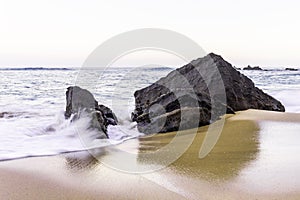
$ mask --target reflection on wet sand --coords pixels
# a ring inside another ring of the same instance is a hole
[[[133,173],[138,173],[141,168],[147,170],[153,166],[153,169],[159,169],[154,166],[160,166],[161,169],[167,167],[176,173],[183,174],[208,180],[227,180],[238,175],[241,170],[257,157],[259,149],[258,128],[254,121],[226,121],[220,137],[217,143],[211,152],[203,159],[199,159],[199,151],[208,127],[200,127],[192,143],[179,159],[178,159],[170,165],[166,161],[166,156],[171,153],[170,149],[167,149],[157,157],[153,157],[152,153],[162,149],[174,139],[176,132],[143,137],[128,141],[120,145],[108,147],[83,153],[69,154],[66,157],[68,168],[72,170],[77,170],[92,169],[97,167],[101,167],[100,163],[117,170]],[[179,142],[175,145],[181,145],[180,141],[184,141],[188,135],[193,133],[194,130],[188,130],[180,133],[180,136],[176,136]]]
[[[259,151],[258,128],[256,124],[252,121],[226,121],[223,131],[217,143],[213,149],[205,158],[201,159],[199,157],[199,151],[208,127],[199,128],[198,132],[193,142],[184,154],[180,158],[170,165],[170,168],[178,173],[182,173],[186,175],[190,175],[194,177],[200,177],[208,180],[213,179],[219,179],[217,180],[228,179],[237,176],[240,171],[250,162],[255,159]],[[154,151],[163,146],[168,144],[172,140],[176,133],[169,133],[164,135],[156,135],[151,137],[141,138],[139,139],[140,143],[139,151],[141,152]],[[138,156],[138,161],[145,162],[145,159]],[[185,134],[189,134],[188,130]]]
[[[67,169],[73,172],[75,172],[89,170],[95,169],[100,163],[94,156],[87,151],[83,152],[69,153],[64,155],[66,161],[66,165]],[[104,155],[104,153],[103,149],[99,149],[99,156]],[[100,151],[101,150],[103,151]]]

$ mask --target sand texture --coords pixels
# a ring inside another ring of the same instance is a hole
[[[300,114],[281,113],[266,111],[249,110],[226,116],[224,126],[216,144],[206,157],[199,159],[199,152],[205,138],[208,134],[208,127],[189,130],[178,133],[174,132],[144,137],[127,141],[120,145],[103,149],[93,150],[91,156],[89,152],[81,152],[49,157],[39,157],[0,162],[0,199],[145,199],[295,199],[300,199],[300,157],[298,153],[300,149]],[[171,142],[179,149],[185,145],[192,137],[192,141],[184,153],[172,163],[167,164],[166,155],[177,152],[166,148]],[[150,155],[160,150],[162,154],[154,154],[155,158]],[[130,153],[131,157],[127,159],[126,155]]]

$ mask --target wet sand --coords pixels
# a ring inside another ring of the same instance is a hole
[[[300,114],[280,113],[265,111],[249,110],[227,116],[221,135],[211,152],[203,158],[199,159],[199,152],[204,139],[208,133],[208,127],[203,127],[196,129],[175,133],[162,134],[130,140],[118,146],[99,150],[90,151],[96,159],[87,152],[83,152],[49,157],[29,158],[10,161],[0,162],[0,199],[300,199],[300,157],[298,153],[300,149]],[[166,148],[173,141],[179,149],[188,143],[192,137],[192,142],[184,153],[174,162],[166,166],[168,159],[166,155],[178,153],[173,148]],[[150,154],[162,150],[161,154]],[[148,173],[142,173],[144,169]]]

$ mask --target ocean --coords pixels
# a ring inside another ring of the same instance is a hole
[[[136,124],[130,121],[130,115],[134,108],[134,99],[133,95],[134,91],[149,85],[169,73],[173,68],[158,68],[109,68],[104,71],[94,70],[84,70],[60,68],[44,68],[0,69],[0,160],[7,160],[33,156],[54,155],[67,152],[81,151],[87,149],[101,147],[118,144],[126,140],[143,135],[137,131]],[[88,129],[89,118],[83,117],[73,123],[64,118],[66,88],[73,85],[77,85],[82,87],[91,91],[99,103],[103,104],[111,108],[119,118],[120,124],[116,126],[109,126],[108,131],[109,139],[105,140],[98,140],[93,137],[96,133]],[[281,101],[285,107],[287,112],[295,112],[300,113],[300,71],[289,71],[276,69],[267,71],[242,71],[240,72],[252,79],[257,86],[267,93]]]

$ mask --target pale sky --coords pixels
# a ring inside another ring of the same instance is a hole
[[[235,0],[186,0],[182,1],[166,0],[105,0],[0,0],[0,67],[31,66],[45,66],[80,67],[91,52],[104,41],[120,33],[140,28],[160,28],[172,30],[185,35],[199,44],[207,53],[213,52],[221,55],[233,64],[242,67],[248,64],[266,67],[300,67],[300,14],[299,10],[300,4],[299,0],[253,0],[249,1]]]

